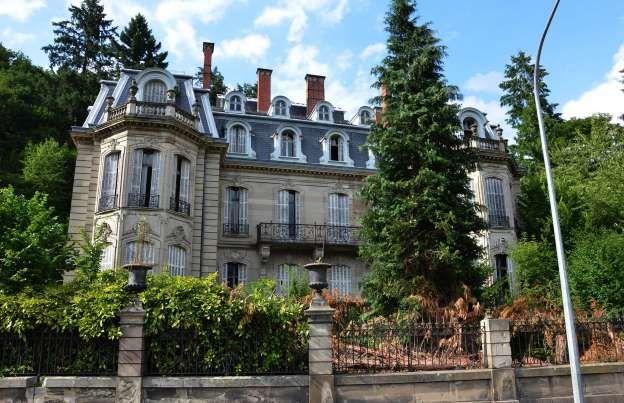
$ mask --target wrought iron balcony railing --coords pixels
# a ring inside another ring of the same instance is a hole
[[[510,221],[508,216],[492,214],[488,214],[488,223],[490,228],[510,228]]]
[[[159,208],[159,194],[132,193],[128,193],[128,198],[127,207],[149,208]]]
[[[102,212],[116,209],[117,207],[117,196],[118,195],[115,194],[111,195],[101,195],[98,204],[98,212]]]
[[[360,243],[360,227],[307,224],[260,223],[258,226],[258,242],[282,243],[305,244],[356,245]]]
[[[227,236],[244,236],[248,235],[249,231],[249,224],[233,223],[223,223],[223,234]]]
[[[183,200],[177,199],[174,197],[170,197],[170,205],[169,209],[173,211],[187,215],[190,215],[191,205],[190,203]]]

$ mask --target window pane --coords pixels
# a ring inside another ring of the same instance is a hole
[[[103,270],[112,269],[113,265],[113,262],[114,248],[112,244],[107,244],[102,253],[100,268]]]
[[[186,255],[185,250],[181,247],[174,245],[170,245],[168,252],[168,262],[170,274],[173,276],[183,276],[185,273],[186,259]]]
[[[351,293],[351,268],[346,265],[333,265],[329,272],[329,288],[332,293],[336,289],[342,297]]]
[[[506,214],[502,179],[495,178],[486,178],[485,182],[486,192],[486,204],[488,211],[490,222],[496,225],[503,224],[506,220]]]
[[[158,80],[152,80],[145,84],[144,91],[144,101],[149,102],[165,103],[167,99],[166,96],[166,86],[162,81]]]

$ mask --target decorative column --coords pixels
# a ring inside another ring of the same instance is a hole
[[[327,287],[327,271],[332,265],[319,262],[308,264],[304,266],[309,272],[310,288],[314,289],[315,293],[308,310],[305,311],[310,328],[309,351],[309,403],[334,403],[334,381],[332,359],[332,318],[334,311],[322,296],[321,291]]]
[[[486,367],[491,369],[491,380],[492,396],[495,401],[517,401],[517,393],[516,388],[515,373],[512,367],[512,361],[510,339],[510,321],[506,319],[492,319],[487,317],[481,321],[481,325],[483,333],[483,353],[484,363]]]
[[[110,96],[109,96],[105,98],[106,106],[104,120],[105,122],[108,121],[110,114],[110,113],[112,109],[112,105],[114,101],[114,97]]]
[[[168,90],[167,91],[167,101],[165,113],[166,116],[173,117],[175,118],[175,91],[174,89],[170,89]]]

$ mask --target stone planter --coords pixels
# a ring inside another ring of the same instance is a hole
[[[316,262],[307,264],[303,267],[308,270],[309,274],[309,287],[315,290],[316,295],[320,297],[323,289],[328,288],[327,275],[327,271],[331,266],[330,264],[321,262]]]
[[[151,265],[136,263],[124,265],[124,269],[128,270],[128,283],[126,287],[130,292],[138,293],[143,291],[147,288],[146,277],[147,273],[152,267]]]

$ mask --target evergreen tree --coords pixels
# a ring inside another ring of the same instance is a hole
[[[211,73],[210,97],[210,101],[211,105],[215,106],[217,102],[218,95],[225,94],[229,89],[224,83],[224,78],[222,74],[215,65]],[[195,76],[195,81],[196,85],[201,86],[203,85],[203,67],[198,67],[198,71]]]
[[[161,43],[157,42],[144,16],[139,13],[130,20],[127,27],[124,28],[119,37],[120,41],[116,46],[118,59],[121,65],[127,68],[140,69],[151,67],[158,67],[165,68],[169,65],[166,61],[168,52],[160,52],[161,47]]]
[[[81,73],[92,72],[101,77],[108,77],[115,68],[115,42],[117,27],[112,25],[112,20],[106,19],[103,6],[96,0],[83,0],[80,6],[71,5],[69,9],[71,15],[70,19],[57,22],[53,22],[55,39],[54,43],[42,48],[48,55],[51,68],[70,68]]]
[[[484,280],[482,266],[475,264],[482,253],[473,235],[486,227],[478,216],[469,185],[468,171],[474,168],[475,157],[458,135],[461,131],[457,104],[448,101],[456,96],[456,89],[447,85],[442,70],[445,48],[434,35],[429,24],[419,24],[415,15],[415,2],[408,0],[393,0],[386,18],[386,29],[389,34],[387,45],[388,53],[381,65],[374,68],[373,73],[377,78],[376,86],[385,88],[386,95],[380,99],[385,106],[380,125],[374,125],[368,138],[368,146],[377,158],[378,173],[366,179],[361,194],[369,207],[362,219],[364,242],[360,252],[371,267],[371,274],[364,280],[363,291],[377,312],[382,314],[414,307],[417,295],[435,297],[444,303],[456,297],[464,284],[474,289],[480,287]]]

